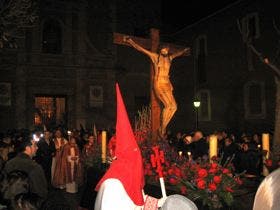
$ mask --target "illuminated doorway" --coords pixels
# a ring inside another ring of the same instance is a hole
[[[41,126],[45,125],[48,128],[53,128],[57,126],[61,126],[63,127],[67,125],[66,112],[66,97],[60,96],[36,96],[35,99],[35,105],[34,122],[35,126]]]

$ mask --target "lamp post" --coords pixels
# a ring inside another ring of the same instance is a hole
[[[200,106],[200,104],[201,102],[197,100],[196,99],[193,103],[194,106],[196,111],[196,131],[198,128],[198,109]]]

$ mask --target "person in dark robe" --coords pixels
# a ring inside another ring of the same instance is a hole
[[[44,135],[39,141],[37,144],[38,149],[36,155],[36,160],[42,167],[44,171],[47,181],[50,186],[51,182],[51,172],[52,160],[55,154],[56,150],[55,145],[51,137],[51,132],[47,130],[44,133]]]
[[[208,155],[208,149],[209,147],[207,143],[205,138],[204,137],[202,132],[200,131],[196,131],[193,136],[191,146],[190,144],[191,149],[191,153],[193,158],[193,160],[197,160],[199,158],[203,158],[203,157]]]
[[[225,144],[223,149],[222,156],[221,164],[223,165],[225,164],[235,156],[238,150],[238,146],[235,144],[231,138],[227,137],[225,140],[224,144]]]

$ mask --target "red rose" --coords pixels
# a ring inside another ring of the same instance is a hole
[[[178,180],[174,178],[170,178],[169,181],[170,184],[175,185],[178,183]]]
[[[197,186],[199,189],[205,189],[206,185],[206,182],[204,180],[200,179],[199,181],[198,179]]]
[[[187,193],[187,189],[186,186],[181,186],[181,188],[180,189],[182,194],[186,194]]]
[[[208,174],[206,169],[199,169],[198,172],[198,176],[199,178],[203,178],[207,176]]]
[[[208,189],[211,191],[216,191],[217,187],[215,183],[211,183],[208,185]]]
[[[236,179],[235,177],[235,180],[238,185],[242,185],[243,182],[242,181],[238,176]]]
[[[226,187],[226,191],[230,192],[234,192],[234,190],[230,187]]]
[[[211,174],[213,174],[217,173],[217,169],[213,168],[211,168],[207,171]]]
[[[214,183],[219,184],[221,181],[221,177],[219,176],[214,176],[213,179]]]
[[[272,165],[272,160],[270,159],[268,159],[265,161],[266,165],[266,166],[271,167]]]
[[[167,161],[164,162],[167,167],[171,166],[169,165],[171,164]]]
[[[168,169],[167,173],[170,175],[173,175],[174,174],[174,170],[172,169]]]
[[[229,174],[230,172],[230,170],[226,168],[225,167],[222,171],[223,174]]]
[[[211,166],[212,169],[216,169],[218,166],[218,164],[216,163],[212,163]]]
[[[181,173],[182,174],[180,169],[179,168],[175,168],[174,172],[175,176],[180,177],[181,177]]]

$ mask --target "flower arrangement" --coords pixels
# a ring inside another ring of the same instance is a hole
[[[181,193],[185,195],[194,201],[201,201],[203,206],[207,205],[211,209],[218,209],[224,206],[231,206],[234,200],[233,195],[234,191],[243,183],[241,182],[240,175],[233,175],[233,169],[231,164],[227,164],[227,167],[221,166],[215,158],[210,164],[209,161],[194,162],[192,161],[187,162],[182,165],[173,164],[167,172],[167,179],[170,184],[175,186],[179,188]]]
[[[176,150],[168,145],[168,143],[160,142],[162,143],[158,143],[160,148],[165,153],[164,162],[162,165],[163,174],[167,187],[171,188],[176,191],[194,201],[200,203],[204,206],[208,206],[209,209],[218,209],[227,206],[232,206],[234,199],[233,195],[235,191],[242,183],[240,176],[242,174],[235,175],[233,167],[229,159],[222,167],[218,158],[213,158],[210,163],[209,158],[203,158],[196,162],[184,155],[178,154]],[[154,145],[141,144],[144,159],[146,179],[148,183],[158,183],[158,176],[150,161],[151,150]]]

